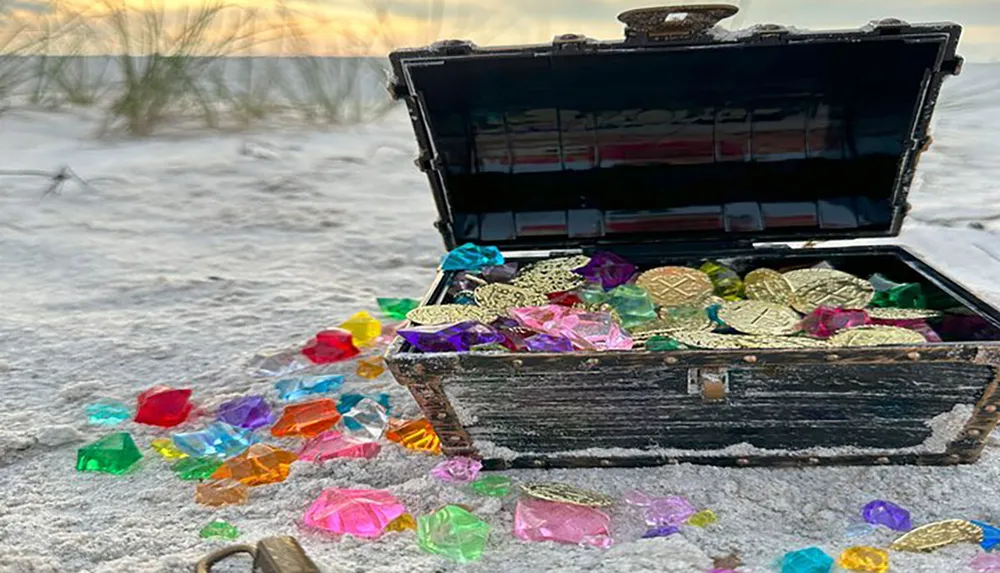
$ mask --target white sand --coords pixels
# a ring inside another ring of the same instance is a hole
[[[101,397],[131,401],[153,383],[194,387],[196,401],[207,406],[238,395],[270,391],[270,384],[248,381],[241,373],[250,356],[261,348],[294,343],[362,308],[374,310],[374,296],[422,296],[443,247],[432,225],[436,215],[425,179],[412,165],[413,137],[402,113],[380,125],[328,133],[287,132],[106,142],[90,139],[96,123],[77,114],[19,112],[0,120],[0,169],[51,169],[66,164],[96,181],[92,191],[70,184],[61,196],[40,199],[43,180],[0,177],[0,471],[0,573],[130,573],[189,571],[195,559],[221,543],[200,540],[197,530],[214,517],[230,519],[248,540],[275,534],[296,534],[325,571],[703,571],[712,556],[739,550],[749,564],[744,571],[764,571],[781,553],[817,543],[832,555],[859,541],[846,539],[842,530],[861,505],[874,498],[890,499],[912,510],[915,523],[958,517],[1000,522],[1000,500],[994,490],[1000,474],[1000,448],[992,443],[979,464],[955,468],[891,467],[786,470],[732,469],[686,466],[628,470],[511,471],[516,480],[555,479],[619,495],[633,488],[682,495],[717,512],[721,522],[705,530],[689,528],[675,538],[637,541],[642,525],[625,509],[615,510],[617,546],[608,551],[519,542],[510,535],[512,504],[480,499],[426,477],[433,460],[386,447],[377,460],[296,466],[288,482],[253,489],[249,505],[212,510],[193,503],[193,484],[178,481],[155,455],[149,453],[140,472],[122,477],[74,472],[75,448],[105,433],[86,424],[83,406]],[[913,193],[914,213],[902,239],[992,302],[1000,303],[1000,244],[992,233],[964,228],[973,221],[994,229],[1000,212],[1000,167],[995,129],[1000,123],[1000,68],[970,65],[962,77],[949,82],[938,115],[935,145],[920,165],[923,186]],[[378,542],[336,541],[298,530],[294,522],[325,486],[390,488],[417,514],[451,501],[471,505],[495,528],[483,560],[463,568],[418,551],[412,533],[392,534]],[[893,570],[911,573],[962,571],[978,547],[961,545],[930,555],[892,554]],[[390,392],[398,412],[413,415],[417,407],[388,376],[371,383],[351,377],[347,388]],[[143,447],[164,432],[127,425]],[[862,542],[884,546],[893,536],[885,530]]]

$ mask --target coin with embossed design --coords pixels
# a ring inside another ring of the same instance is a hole
[[[525,483],[520,486],[523,492],[529,496],[544,500],[586,506],[598,507],[614,505],[615,501],[612,497],[566,484],[560,483]]]
[[[414,323],[430,325],[443,324],[473,320],[486,324],[495,320],[498,316],[496,312],[474,305],[447,304],[417,307],[406,314],[407,319]]]
[[[555,270],[563,270],[570,271],[587,265],[590,261],[590,257],[583,255],[574,255],[576,256],[561,257],[544,260],[532,264],[523,270],[522,274],[540,271]]]
[[[789,307],[774,303],[757,300],[748,300],[727,303],[720,308],[718,313],[719,317],[725,324],[742,333],[761,335],[786,335],[796,333],[799,329],[800,316]]]
[[[494,283],[477,287],[474,292],[475,301],[481,306],[499,314],[506,314],[508,309],[513,308],[532,306],[542,306],[548,304],[548,300],[546,296],[540,293],[510,285],[501,283]]]
[[[922,344],[927,342],[923,335],[915,331],[899,327],[876,325],[868,325],[850,328],[839,332],[827,340],[830,346],[872,346],[895,345]]]
[[[745,292],[748,299],[757,300],[790,306],[794,298],[794,291],[791,284],[785,276],[773,270],[765,268],[760,268],[749,273],[744,277]]]
[[[512,285],[543,294],[570,291],[583,285],[586,281],[585,277],[568,270],[555,268],[551,269],[532,270],[522,273],[512,280]]]
[[[866,307],[874,295],[874,288],[869,282],[850,275],[840,277],[818,280],[795,289],[795,296],[793,302],[793,307],[804,314],[808,314],[820,306],[827,306],[836,308],[859,309]]]
[[[703,349],[739,349],[744,348],[737,339],[741,337],[730,335],[724,335],[701,331],[676,331],[670,334],[674,340],[691,347]]]
[[[634,327],[628,331],[633,340],[645,340],[653,336],[669,336],[672,332],[681,331],[710,332],[714,329],[715,325],[702,308],[691,308],[689,312],[661,312],[659,319]]]
[[[802,349],[825,348],[828,346],[827,341],[794,336],[756,336],[747,335],[743,336],[736,336],[738,344],[747,349],[756,348],[789,349]]]
[[[928,309],[892,308],[873,308],[865,309],[870,318],[884,320],[918,320],[934,318],[942,316],[942,312],[934,310]]]
[[[666,307],[695,305],[713,293],[713,285],[709,276],[701,271],[685,267],[659,267],[640,274],[635,283],[645,290],[654,302]]]
[[[926,524],[910,531],[898,538],[889,545],[890,549],[898,551],[921,552],[929,552],[952,544],[963,543],[982,543],[984,536],[983,529],[968,521],[955,519]]]

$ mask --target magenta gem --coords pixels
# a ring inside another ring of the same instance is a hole
[[[251,430],[271,424],[274,420],[270,407],[263,396],[249,396],[226,402],[219,406],[216,417],[221,421],[233,426]]]
[[[524,497],[518,501],[515,512],[514,536],[526,541],[552,541],[569,544],[588,545],[601,548],[609,548],[612,543],[610,527],[611,520],[608,515],[592,507],[547,501],[528,497]]]
[[[906,510],[897,505],[887,501],[880,500],[876,500],[867,504],[862,510],[861,514],[863,519],[867,522],[876,525],[883,525],[895,531],[909,531],[912,527],[910,513]]]
[[[685,498],[678,496],[668,496],[651,498],[650,503],[644,507],[643,511],[646,523],[652,527],[677,526],[683,524],[686,520],[697,512],[696,508]]]
[[[970,561],[969,566],[972,570],[981,573],[1000,573],[1000,555],[987,553],[981,553]]]
[[[607,312],[590,312],[583,309],[572,308],[556,305],[517,308],[509,309],[508,313],[527,328],[554,336],[561,336],[569,339],[577,350],[627,350],[632,348],[633,340],[623,332],[619,324]]]
[[[359,440],[335,430],[329,430],[310,439],[303,445],[299,452],[299,459],[308,462],[318,462],[338,458],[363,458],[370,459],[376,457],[380,450],[380,445],[376,442]]]
[[[609,290],[620,285],[628,283],[635,275],[638,269],[635,265],[618,255],[610,252],[597,252],[592,255],[590,263],[573,271],[591,282],[600,283],[605,290]]]
[[[483,464],[477,459],[461,457],[455,457],[441,462],[431,469],[430,474],[434,477],[440,480],[451,483],[468,483],[476,480]]]
[[[384,490],[356,490],[331,488],[323,491],[319,497],[304,514],[303,522],[306,526],[325,530],[335,534],[348,534],[361,538],[377,538],[381,536],[387,524],[406,512],[405,506],[389,492]]]
[[[419,350],[423,352],[462,352],[467,351],[473,346],[501,342],[505,339],[502,334],[492,327],[473,321],[466,321],[444,325],[433,325],[412,327],[399,330],[398,334]]]
[[[801,329],[811,336],[824,339],[832,336],[838,331],[853,327],[871,324],[871,320],[864,310],[849,310],[822,306],[815,309],[802,320]]]
[[[567,338],[560,336],[556,336],[540,333],[529,337],[523,340],[528,351],[533,352],[570,352],[574,351],[573,343]]]

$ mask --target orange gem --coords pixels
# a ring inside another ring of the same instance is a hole
[[[375,356],[358,360],[358,364],[356,374],[361,377],[369,379],[375,379],[385,372],[384,361],[381,356]]]
[[[390,532],[401,532],[407,530],[416,530],[417,526],[416,522],[412,515],[408,513],[404,513],[386,525],[383,531]]]
[[[223,479],[204,482],[200,483],[197,487],[195,497],[195,501],[200,504],[210,506],[220,506],[245,503],[248,499],[248,486],[242,482],[231,479]]]
[[[320,399],[285,407],[281,417],[271,429],[272,436],[281,437],[293,437],[297,436],[308,437],[315,436],[333,427],[341,417],[337,411],[335,401],[331,399]]]
[[[429,422],[424,418],[411,421],[394,421],[397,423],[391,423],[385,437],[389,440],[400,444],[408,449],[440,455],[441,451],[440,439]]]
[[[250,486],[260,485],[284,481],[288,476],[291,463],[298,459],[297,455],[289,451],[274,448],[265,444],[253,444],[242,454],[226,461],[210,476],[214,479],[220,479],[231,478]]]

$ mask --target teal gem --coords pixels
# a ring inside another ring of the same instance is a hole
[[[687,347],[681,343],[668,337],[660,336],[653,336],[646,341],[645,346],[645,350],[653,352],[660,352],[686,349]]]
[[[1000,529],[994,527],[983,522],[969,520],[970,522],[981,528],[984,534],[983,540],[980,544],[985,551],[991,551],[1000,541]]]
[[[448,505],[430,514],[418,517],[417,522],[417,535],[419,547],[424,551],[464,563],[479,559],[483,553],[489,533],[489,525],[470,512],[458,506]]]
[[[625,284],[615,288],[608,293],[607,301],[617,312],[621,319],[621,326],[627,329],[658,319],[655,306],[645,290],[635,284]]]
[[[718,313],[722,306],[721,304],[713,304],[706,308],[705,311],[710,319],[715,323],[720,326],[725,326],[725,322],[719,317]]]
[[[488,246],[479,246],[472,243],[467,243],[454,249],[444,256],[441,263],[441,269],[446,271],[469,270],[478,270],[484,267],[502,265],[504,264],[504,257],[496,247]]]
[[[473,296],[465,294],[454,297],[454,304],[468,305],[472,305],[477,304]]]
[[[809,547],[809,548],[787,553],[785,555],[781,561],[781,573],[830,573],[832,567],[834,563],[834,559],[825,553],[819,547]]]
[[[98,402],[87,406],[88,422],[95,425],[115,426],[131,418],[132,414],[131,410],[124,404],[120,402]]]

